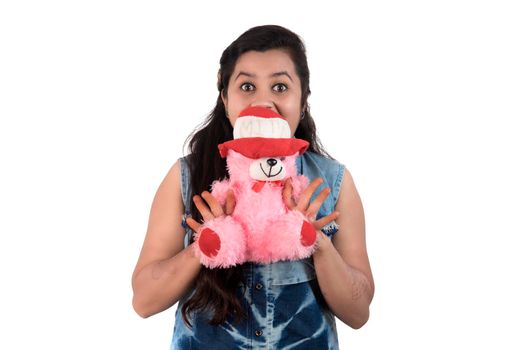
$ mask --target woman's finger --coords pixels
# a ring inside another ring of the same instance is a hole
[[[306,215],[309,219],[311,217],[315,218],[317,213],[320,208],[322,204],[328,196],[330,192],[330,188],[326,186],[319,194],[310,204],[308,208],[307,207]]]
[[[215,217],[214,216],[204,201],[199,195],[195,195],[194,197],[193,195],[193,201],[203,218],[205,222],[211,220]]]
[[[314,225],[315,229],[319,230],[332,221],[333,221],[339,216],[339,212],[335,211],[327,215],[320,219],[313,222],[313,227]]]
[[[309,204],[311,197],[315,191],[320,185],[323,181],[322,177],[318,177],[309,184],[304,191],[300,197],[300,198],[297,204],[297,209],[302,212],[305,212]]]
[[[202,192],[201,196],[207,203],[214,217],[219,217],[225,214],[222,207],[219,203],[217,199],[210,193],[207,191],[203,191],[205,192]]]
[[[236,200],[234,196],[234,194],[232,190],[228,190],[226,198],[226,206],[225,211],[226,215],[230,215],[232,214],[236,204]]]
[[[189,216],[186,220],[187,225],[195,232],[197,232],[202,225],[192,218],[190,217]]]
[[[283,200],[286,206],[290,209],[294,209],[296,206],[296,204],[292,196],[292,187],[291,180],[288,178],[285,183],[283,192],[282,194]]]

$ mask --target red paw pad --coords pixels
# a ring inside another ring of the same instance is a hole
[[[315,229],[311,223],[304,221],[302,226],[301,233],[301,242],[303,246],[310,246],[315,243],[317,234]]]
[[[204,228],[200,234],[198,242],[200,249],[206,256],[211,257],[216,256],[220,248],[221,244],[219,236],[212,230],[208,228]]]

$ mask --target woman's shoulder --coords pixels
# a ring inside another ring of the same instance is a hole
[[[188,162],[189,162],[190,155],[180,156],[176,161],[175,164],[177,164],[179,168],[186,167],[188,166]]]
[[[319,193],[324,187],[329,187],[331,190],[328,196],[322,204],[317,214],[317,218],[327,215],[333,211],[338,200],[342,181],[344,177],[345,167],[342,163],[332,158],[314,152],[308,151],[301,156],[302,162],[300,165],[302,166],[301,172],[311,180],[320,177],[323,179],[323,183],[319,187],[315,193]],[[330,237],[337,232],[338,228],[335,222],[332,222],[322,229],[323,232]]]
[[[320,167],[325,167],[334,168],[336,169],[345,166],[337,160],[333,158],[328,157],[328,156],[311,151],[307,150],[303,155],[304,160],[306,163],[310,163],[310,165],[314,165]]]
[[[178,185],[179,185],[181,189],[181,193],[184,205],[187,208],[190,201],[190,197],[191,181],[189,165],[190,155],[186,155],[181,157],[176,160],[174,167],[175,167],[179,177]]]
[[[345,166],[337,160],[315,152],[307,151],[302,156],[302,170],[304,174],[311,178],[320,177],[324,178],[332,187],[338,188],[342,179],[344,174]]]

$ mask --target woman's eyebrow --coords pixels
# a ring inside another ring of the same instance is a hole
[[[279,72],[274,73],[270,76],[274,77],[284,75],[286,75],[292,82],[293,80],[290,75],[287,71],[281,71]]]
[[[290,75],[287,71],[278,71],[280,72],[276,72],[270,75],[270,77],[275,77],[284,75],[288,77],[291,81],[293,81],[292,77]],[[240,77],[238,76],[244,75],[251,78],[255,77],[256,79],[256,75],[242,71],[240,71],[237,75],[235,79],[235,81]]]
[[[237,76],[236,75],[235,81],[240,77],[238,76],[244,75],[250,77],[256,77],[256,75],[252,74],[242,71],[240,71]]]

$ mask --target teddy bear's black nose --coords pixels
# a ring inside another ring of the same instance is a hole
[[[272,158],[268,158],[270,159],[267,159],[267,164],[272,167],[273,166],[277,164],[277,160]]]

